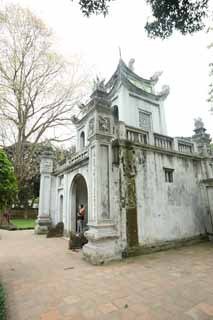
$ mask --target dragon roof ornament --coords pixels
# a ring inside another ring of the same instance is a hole
[[[101,79],[97,76],[96,75],[96,79],[93,80],[93,90],[96,91],[94,90],[99,90],[105,92],[106,92],[106,90],[105,79]]]
[[[150,80],[157,82],[162,74],[163,74],[163,71],[158,71],[154,73],[150,78]]]
[[[129,60],[128,67],[131,71],[134,71],[134,66],[135,60],[136,59],[132,58]]]

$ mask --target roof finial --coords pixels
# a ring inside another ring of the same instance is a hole
[[[119,55],[121,61],[122,58],[121,49],[119,45],[118,50],[119,48]]]
[[[204,128],[204,122],[203,122],[201,117],[199,117],[195,119],[194,120],[195,129],[199,129]]]

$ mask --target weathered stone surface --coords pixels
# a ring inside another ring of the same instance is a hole
[[[0,225],[0,229],[9,230],[10,231],[17,230],[17,226],[11,223],[7,224],[2,224]]]
[[[70,231],[69,247],[69,249],[81,249],[88,241],[86,237],[82,234],[76,235],[75,233],[71,232]]]
[[[64,227],[64,223],[62,222],[58,222],[60,223],[56,224],[56,226],[52,227],[50,227],[47,234],[47,238],[56,237],[62,237],[63,235]]]
[[[183,238],[179,240],[167,241],[157,242],[152,244],[144,245],[140,245],[133,247],[128,248],[124,253],[123,256],[124,258],[146,254],[173,249],[192,245],[199,243],[205,242],[209,241],[207,235],[201,235],[199,236],[191,237],[187,238]]]
[[[122,257],[120,252],[118,251],[114,242],[105,240],[107,241],[101,241],[98,243],[92,243],[86,244],[83,248],[83,258],[87,261],[94,265],[103,265],[116,260],[121,260]]]
[[[107,224],[104,225],[100,223],[96,226],[90,226],[90,228],[85,234],[88,240],[88,244],[83,247],[83,255],[84,259],[95,265],[102,265],[114,260],[121,260],[121,249],[118,244],[119,244],[117,231],[115,229],[113,225]]]
[[[44,216],[40,215],[37,220],[36,222],[35,231],[34,229],[35,234],[47,234],[49,229],[51,225],[51,220],[49,216]]]

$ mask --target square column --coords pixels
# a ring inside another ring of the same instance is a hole
[[[46,234],[51,224],[50,208],[51,194],[52,175],[53,169],[53,164],[54,158],[52,152],[48,152],[46,151],[41,155],[40,174],[41,172],[40,184],[39,205],[39,207],[38,218],[36,222],[35,233],[38,234]]]
[[[85,258],[93,264],[102,264],[112,260],[116,260],[121,259],[121,254],[118,248],[118,234],[111,216],[111,194],[110,190],[111,174],[111,144],[101,141],[103,142],[95,142],[90,149],[90,170],[91,174],[90,185],[90,212],[88,224],[89,228],[85,235],[88,240],[88,244],[83,247],[83,253]]]
[[[111,195],[112,189],[111,185],[112,165],[112,133],[113,129],[112,116],[109,102],[106,99],[104,92],[95,91],[92,102],[93,102],[93,111],[90,116],[89,123],[89,132],[88,136],[89,142],[89,170],[90,174],[89,187],[89,211],[88,224],[89,230],[84,233],[89,242],[83,247],[83,252],[84,258],[94,264],[102,264],[112,260],[116,260],[121,259],[121,252],[118,244],[119,240],[118,233],[114,222],[112,218],[111,209]]]

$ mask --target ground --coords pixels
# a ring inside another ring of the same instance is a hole
[[[106,266],[92,266],[81,259],[81,252],[75,252],[68,250],[68,241],[62,238],[48,239],[43,236],[34,235],[32,231],[19,231],[11,232],[0,230],[0,277],[7,292],[8,314],[10,320],[84,320],[88,319],[97,320],[156,320],[160,319],[165,320],[202,320],[213,319],[213,243],[208,242],[184,248],[157,253],[126,260]]]

